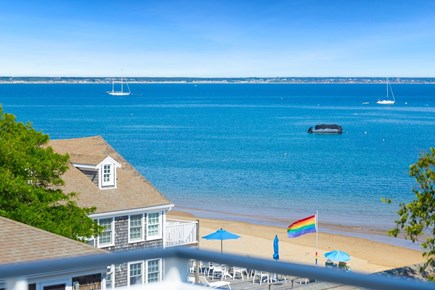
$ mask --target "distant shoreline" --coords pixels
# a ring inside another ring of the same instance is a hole
[[[277,77],[273,78],[265,77],[229,78],[206,78],[184,77],[125,77],[124,79],[131,84],[211,84],[385,84],[387,77]],[[0,84],[110,84],[114,78],[112,77],[22,77],[0,76]],[[435,78],[429,77],[416,78],[408,77],[396,77],[388,79],[391,84],[435,84]]]

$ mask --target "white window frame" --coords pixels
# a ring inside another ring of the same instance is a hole
[[[132,262],[128,262],[127,271],[127,285],[128,287],[133,286],[137,286],[138,284],[131,285],[130,282],[131,275],[130,274],[130,266],[134,264],[140,264],[141,274],[141,278],[140,285],[143,285],[144,283],[144,279],[145,275],[144,270],[144,262],[142,261],[134,261]]]
[[[113,263],[112,265],[107,267],[107,270],[105,280],[105,288],[108,289],[114,289],[115,287],[115,266]],[[110,274],[111,279],[111,283],[109,287],[107,287],[107,278]]]
[[[145,275],[146,279],[146,284],[150,283],[148,279],[149,271],[149,263],[153,261],[158,261],[158,280],[156,281],[151,282],[154,283],[158,282],[157,283],[162,281],[162,259],[153,259],[149,260],[146,260],[145,262],[146,268],[145,266],[146,271]]]
[[[146,214],[146,239],[147,241],[152,240],[161,239],[163,238],[162,231],[162,216],[163,216],[162,212],[151,212]],[[149,231],[150,223],[150,215],[154,215],[152,214],[157,214],[159,215],[158,222],[158,234],[156,235],[150,235],[150,229]]]
[[[132,215],[129,215],[128,224],[128,242],[130,243],[142,241],[144,240],[144,214],[136,214]],[[130,234],[131,232],[131,217],[133,216],[141,216],[141,222],[140,227],[141,231],[140,236],[141,237],[137,238],[132,239]]]
[[[115,230],[114,219],[113,217],[111,218],[104,218],[98,219],[98,224],[101,225],[101,220],[111,220],[110,225],[110,231],[111,229],[110,237],[110,241],[106,243],[101,243],[100,241],[101,235],[97,237],[97,246],[98,248],[112,246],[114,245],[114,238]],[[107,231],[102,231],[105,232]]]
[[[114,175],[115,175],[114,165],[109,163],[106,163],[101,165],[101,181],[102,187],[111,187],[115,186],[115,179]],[[108,173],[106,173],[106,168],[108,169]],[[106,175],[108,178],[107,182],[106,180]]]

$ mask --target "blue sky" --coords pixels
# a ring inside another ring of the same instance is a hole
[[[191,77],[225,77],[346,76],[435,77],[435,0],[283,0],[245,1],[229,0],[169,1],[161,0],[123,1],[101,0],[50,1],[18,0],[14,1],[4,1],[0,5],[0,76],[94,76]]]

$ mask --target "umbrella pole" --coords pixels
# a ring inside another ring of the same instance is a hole
[[[223,240],[221,240],[221,253],[223,253]]]

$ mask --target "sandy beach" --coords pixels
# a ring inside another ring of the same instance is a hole
[[[266,226],[233,221],[227,221],[212,219],[198,218],[188,213],[172,211],[168,214],[168,219],[193,220],[198,220],[200,224],[200,233],[201,237],[222,228],[238,235],[242,238],[235,240],[227,240],[223,242],[223,252],[255,257],[268,258],[272,259],[273,251],[273,239],[277,234],[280,241],[280,260],[295,263],[314,265],[315,261],[316,242],[315,234],[309,234],[291,239],[287,237],[287,233],[285,228]],[[323,266],[326,260],[323,254],[332,250],[341,250],[347,252],[351,257],[349,264],[353,272],[373,273],[424,262],[420,251],[372,241],[365,239],[325,233],[319,233],[318,242],[318,264]],[[220,241],[200,239],[199,247],[208,250],[220,251]]]

